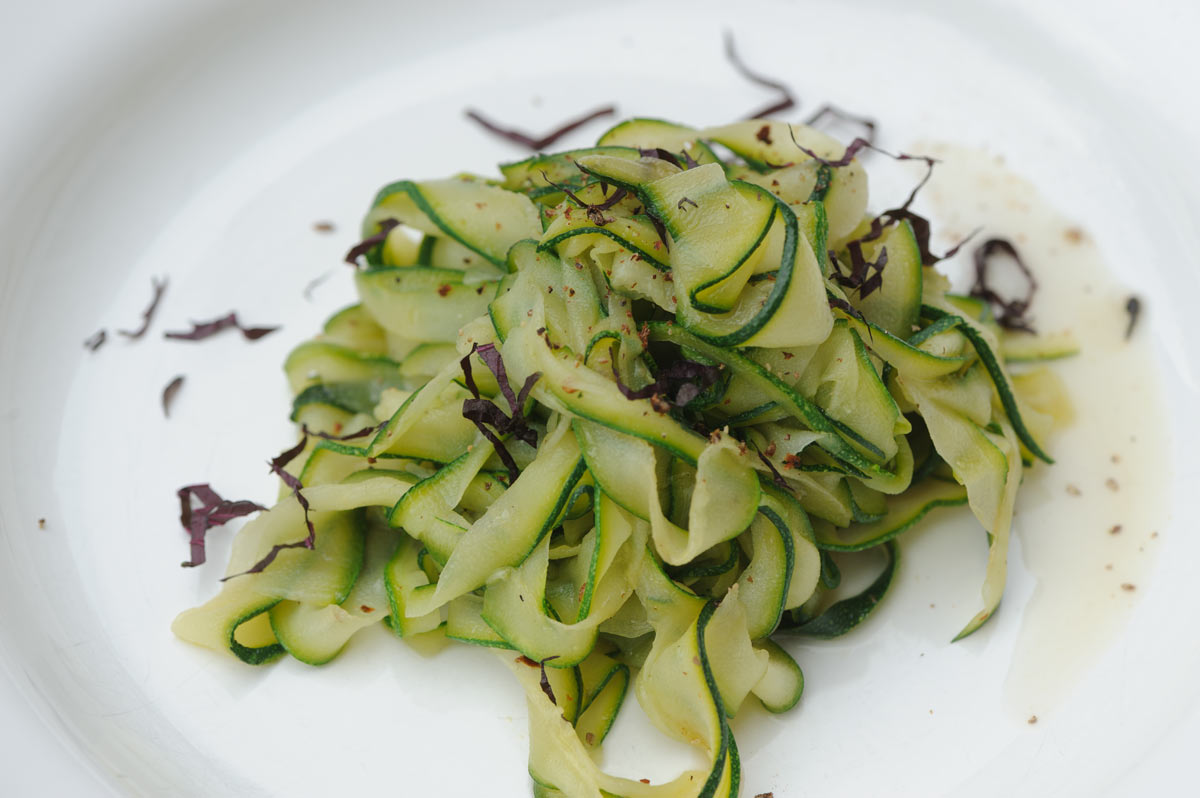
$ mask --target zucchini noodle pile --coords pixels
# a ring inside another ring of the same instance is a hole
[[[313,665],[330,661],[355,633],[382,620],[398,638],[437,635],[498,650],[526,690],[530,717],[530,771],[537,796],[736,796],[741,768],[729,721],[751,696],[773,713],[791,709],[803,690],[802,670],[778,638],[840,635],[859,623],[884,595],[899,560],[895,538],[935,507],[967,503],[987,534],[988,557],[981,607],[958,636],[979,629],[1000,603],[1013,504],[1023,468],[1046,456],[1038,443],[1070,412],[1059,382],[1044,368],[1011,376],[1006,358],[1040,359],[1035,339],[1000,329],[981,300],[951,294],[911,213],[868,214],[866,173],[840,143],[811,128],[757,120],[702,130],[636,118],[608,130],[595,146],[501,165],[502,180],[470,176],[386,185],[366,216],[355,275],[361,302],[332,316],[321,335],[295,349],[285,365],[305,439],[279,502],[240,529],[220,593],[173,624],[177,636],[259,665],[286,653]],[[613,777],[594,760],[630,686],[658,729],[701,750],[709,766],[658,786]],[[872,549],[887,563],[866,591],[844,596],[837,565]],[[301,546],[308,520],[314,525],[313,548]]]

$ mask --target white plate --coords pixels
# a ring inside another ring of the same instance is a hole
[[[284,353],[352,294],[338,263],[370,194],[384,180],[483,170],[519,154],[461,119],[468,104],[534,129],[614,99],[623,111],[706,124],[738,117],[769,97],[734,75],[720,55],[720,28],[731,27],[758,68],[792,81],[809,108],[830,99],[881,118],[888,146],[930,136],[998,150],[1056,204],[1093,231],[1116,274],[1148,298],[1175,439],[1173,505],[1158,564],[1121,639],[1088,666],[1058,709],[1033,728],[1004,708],[1001,687],[1033,579],[1015,562],[1008,601],[997,623],[964,646],[945,643],[945,619],[888,626],[888,615],[814,657],[805,704],[782,719],[751,713],[739,726],[747,795],[1129,795],[1182,778],[1200,734],[1195,674],[1200,648],[1187,626],[1198,548],[1185,503],[1200,481],[1191,452],[1197,444],[1197,334],[1186,326],[1197,291],[1197,113],[1177,107],[1197,63],[1178,32],[1195,29],[1196,12],[1166,4],[1126,21],[1119,4],[1072,3],[1032,12],[1033,4],[737,4],[616,5],[570,9],[544,4],[445,4],[424,12],[384,1],[77,4],[65,1],[0,13],[0,67],[21,79],[3,87],[0,144],[0,534],[0,660],[13,679],[0,692],[3,794],[322,795],[388,790],[427,795],[526,795],[524,709],[515,687],[487,655],[459,649],[426,660],[381,634],[356,642],[338,662],[317,671],[290,661],[256,671],[174,641],[167,627],[175,612],[210,595],[229,535],[215,534],[210,567],[182,572],[175,488],[206,480],[225,493],[267,499],[273,488],[262,462],[289,440],[281,365]],[[250,323],[283,323],[284,330],[252,345],[231,336],[196,345],[163,342],[157,332],[235,309]],[[115,338],[93,355],[80,345],[95,329],[134,326],[155,274],[172,281],[152,335],[135,345]],[[158,406],[160,388],[179,372],[189,378],[168,422]],[[647,776],[665,776],[674,760],[642,757]],[[305,301],[303,285],[331,270],[334,276]],[[337,235],[316,235],[312,222],[335,221]],[[629,762],[631,744],[613,744],[612,759]],[[586,143],[596,126],[565,143]]]

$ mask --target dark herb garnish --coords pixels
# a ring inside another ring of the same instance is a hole
[[[869,232],[857,240],[865,242],[877,239],[888,226],[900,221],[908,221],[911,225],[916,243],[924,266],[930,266],[952,257],[980,232],[980,227],[973,231],[942,255],[933,254],[930,246],[931,226],[929,220],[905,207],[883,211],[876,219],[872,220]]]
[[[757,445],[751,442],[751,444],[760,460],[768,469],[772,476],[772,480],[775,485],[792,493],[796,492],[777,469],[769,458],[761,451]],[[774,450],[773,444],[769,449]]]
[[[727,58],[737,71],[746,79],[756,84],[779,92],[780,98],[775,102],[747,116],[748,119],[764,118],[794,108],[796,103],[790,90],[784,83],[764,76],[750,70],[741,59],[736,50],[733,37],[731,32],[725,31],[725,53]]]
[[[544,694],[548,697],[552,704],[557,705],[556,698],[549,682],[546,670],[546,663],[550,661],[558,658],[558,655],[554,655],[541,660],[538,664],[540,671],[540,686]]]
[[[611,363],[614,378],[619,391],[629,400],[650,399],[658,412],[666,412],[672,407],[682,408],[718,381],[722,370],[721,365],[710,365],[682,358],[669,364],[657,372],[655,381],[639,389],[633,390],[621,380],[615,359]]]
[[[316,540],[315,527],[309,516],[311,506],[302,492],[304,486],[299,479],[286,471],[284,467],[304,450],[308,442],[308,434],[302,433],[301,440],[294,446],[269,461],[270,470],[275,474],[290,488],[303,511],[308,534],[304,539],[284,544],[275,544],[268,553],[248,570],[225,577],[220,581],[227,581],[236,577],[262,572],[271,565],[283,550],[298,548],[314,549]]]
[[[503,444],[500,436],[509,434],[533,447],[537,445],[536,431],[529,426],[524,414],[524,406],[534,385],[541,376],[540,372],[532,374],[527,378],[519,393],[514,394],[502,358],[493,344],[477,345],[460,361],[466,386],[473,396],[463,402],[462,416],[473,422],[480,433],[492,443],[496,453],[509,471],[510,483],[515,481],[520,473],[518,466]],[[507,415],[492,401],[482,397],[474,380],[470,361],[471,355],[476,353],[494,375],[511,410],[511,415]]]
[[[627,190],[621,187],[602,203],[590,204],[583,201],[567,187],[551,180],[543,170],[542,176],[550,186],[562,192],[579,207],[583,209],[590,220],[598,226],[603,226],[613,221],[613,218],[605,217],[603,212],[610,209],[627,196]]]
[[[970,291],[970,296],[985,300],[992,307],[997,323],[1004,328],[1029,332],[1034,332],[1031,322],[1026,316],[1037,288],[1037,282],[1011,242],[1001,238],[991,238],[981,243],[974,251],[975,281]],[[995,255],[1007,255],[1017,266],[1026,281],[1026,289],[1023,297],[1006,299],[989,285],[988,276],[991,260]]]
[[[170,414],[170,409],[175,397],[182,386],[185,379],[184,375],[178,375],[172,379],[164,389],[162,393],[162,405],[164,416],[169,418]]]
[[[855,308],[848,302],[838,297],[829,294],[827,297],[829,306],[842,310],[849,315],[867,325],[865,317]],[[867,330],[870,331],[869,325]]]
[[[664,148],[657,147],[655,148],[639,148],[639,152],[642,157],[659,159],[672,164],[679,168],[683,169],[683,164],[677,156]]]
[[[686,168],[689,169],[699,166],[699,163],[693,158],[685,147],[681,152]]]
[[[690,205],[695,208],[698,208],[698,203],[688,197],[684,196],[678,201],[677,205],[677,209],[681,210],[681,211],[685,210],[684,205],[685,203]]]
[[[167,281],[164,277],[161,281],[156,278],[152,278],[153,295],[151,301],[142,314],[142,322],[138,329],[132,331],[120,330],[116,331],[125,337],[133,339],[139,339],[147,332],[157,308],[167,287]]]
[[[303,485],[299,479],[286,471],[285,467],[307,447],[307,434],[302,433],[300,441],[294,446],[269,461],[270,470],[280,478],[293,492],[305,513],[305,523],[309,533],[307,547],[311,549],[315,538],[315,529],[309,517],[309,505],[302,493]]]
[[[855,138],[846,148],[843,154],[839,159],[831,160],[821,157],[814,151],[803,146],[795,139],[794,132],[789,124],[789,132],[795,145],[803,152],[814,160],[826,166],[834,168],[845,166],[852,162],[859,152],[865,148],[872,148],[869,142],[863,138]]]
[[[844,287],[858,291],[860,296],[864,298],[882,286],[883,270],[887,263],[888,258],[886,246],[882,248],[875,262],[867,261],[862,250],[862,239],[855,239],[847,243],[847,251],[851,261],[850,272],[844,272],[838,259],[833,252],[828,253],[834,268],[832,275],[835,281]]]
[[[867,130],[866,140],[873,146],[877,131],[877,123],[871,118],[850,113],[832,104],[827,103],[814,112],[804,123],[810,126],[814,126],[827,117],[832,117],[839,120],[860,125]]]
[[[930,253],[931,257],[938,261],[949,259],[955,255],[968,243],[977,235],[982,231],[982,227],[977,227],[968,234],[950,249],[945,252],[942,256],[934,256]],[[923,258],[926,253],[922,253]]]
[[[569,121],[540,137],[535,137],[517,130],[502,127],[486,118],[472,108],[465,111],[466,116],[479,124],[488,131],[509,141],[526,147],[534,151],[539,151],[552,145],[561,138],[593,120],[615,114],[616,110],[615,106],[608,105]]]
[[[84,346],[90,351],[95,352],[107,341],[107,334],[105,330],[101,329],[84,341]]]
[[[901,205],[881,212],[872,222],[867,233],[856,240],[863,243],[878,239],[889,226],[901,221],[908,221],[912,228],[924,266],[931,266],[954,255],[980,231],[975,230],[944,254],[939,256],[933,253],[930,246],[931,226],[929,220],[909,209],[920,191],[927,183],[938,161],[934,158],[900,153],[893,154],[875,146],[865,139],[857,137],[847,148],[841,159],[834,161],[823,159],[796,142],[793,132],[793,142],[804,152],[827,166],[835,167],[847,165],[855,154],[865,148],[898,161],[913,160],[923,161],[926,165],[926,172]]]
[[[548,697],[552,704],[557,705],[557,701],[549,682],[545,667],[545,663],[558,658],[558,655],[548,657],[539,662],[535,661],[524,655],[520,655],[516,661],[529,667],[540,669],[540,686],[544,694]]]
[[[913,190],[903,205],[896,211],[907,210],[920,190],[930,178],[934,166],[938,161],[928,156],[921,156],[911,155],[903,152],[894,154],[873,145],[871,141],[865,138],[857,137],[847,146],[842,156],[836,160],[829,160],[818,155],[813,151],[801,145],[795,137],[794,131],[789,124],[788,129],[793,142],[797,148],[816,161],[827,166],[836,168],[848,165],[857,155],[861,150],[866,149],[879,153],[898,161],[911,160],[917,160],[924,161],[927,165],[928,169],[925,175]]]
[[[386,422],[374,426],[366,427],[355,432],[340,436],[320,431],[314,431],[309,429],[305,424],[301,428],[304,435],[334,441],[345,441],[357,439],[376,433]]]
[[[1125,334],[1125,339],[1129,340],[1133,333],[1141,312],[1141,300],[1136,296],[1130,296],[1125,305],[1125,309],[1129,317],[1128,324]]]
[[[600,215],[605,210],[610,209],[627,196],[628,192],[623,188],[618,188],[611,197],[608,197],[605,202],[587,208],[589,217],[598,224],[602,224],[612,220],[608,219],[603,222],[597,221],[597,216],[592,216],[593,212]]]
[[[232,328],[238,329],[247,340],[254,341],[280,328],[276,326],[268,327],[246,327],[239,322],[236,312],[232,312],[227,315],[208,322],[192,322],[193,330],[186,332],[166,332],[163,336],[169,339],[197,341],[206,339],[224,330]]]
[[[650,221],[655,230],[657,235],[663,246],[669,253],[670,247],[665,226],[663,222],[655,215],[647,210],[645,215]]]
[[[756,133],[756,139],[769,146],[770,146],[774,143],[770,134],[771,130],[769,124],[763,124]]]
[[[205,540],[207,530],[213,527],[224,525],[228,521],[256,512],[266,510],[266,508],[251,501],[226,501],[207,484],[196,484],[180,488],[177,492],[181,506],[180,522],[183,528],[189,534],[191,559],[180,564],[184,567],[193,567],[201,565],[206,561]],[[202,505],[198,508],[192,508],[192,498],[198,499]]]
[[[312,548],[307,539],[284,544],[277,544],[272,547],[266,555],[249,569],[239,573],[223,577],[220,581],[224,582],[237,577],[260,573],[272,564],[281,552],[285,550],[299,548]]]
[[[380,221],[377,226],[379,230],[374,234],[365,238],[353,246],[347,253],[344,259],[347,264],[358,266],[358,259],[368,254],[371,250],[385,241],[390,231],[400,224],[396,219],[389,218]]]

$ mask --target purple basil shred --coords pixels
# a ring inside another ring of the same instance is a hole
[[[162,393],[162,405],[164,416],[169,418],[171,406],[185,379],[184,375],[177,375],[167,384]]]
[[[315,527],[309,516],[310,509],[309,502],[302,493],[303,485],[299,479],[286,471],[285,467],[306,448],[308,440],[307,434],[302,434],[301,440],[294,446],[269,461],[270,470],[280,478],[292,491],[303,511],[308,534],[304,539],[284,544],[277,544],[261,559],[250,568],[245,571],[225,577],[220,581],[227,581],[236,577],[262,572],[271,565],[283,550],[298,548],[313,549],[315,545]]]
[[[546,669],[546,663],[550,661],[559,658],[557,654],[544,659],[537,663],[540,670],[540,676],[539,683],[542,691],[548,697],[552,704],[557,706],[557,701],[549,681]]]
[[[719,380],[722,368],[718,365],[709,365],[682,358],[658,370],[655,381],[639,389],[632,389],[621,380],[615,359],[610,362],[618,390],[629,400],[651,399],[656,396],[667,401],[671,406],[682,408],[692,401]]]
[[[167,278],[160,280],[152,278],[153,295],[149,304],[143,312],[141,325],[135,331],[117,330],[119,334],[132,339],[139,339],[145,335],[151,324],[155,313],[167,287]]]
[[[998,324],[1007,329],[1034,332],[1031,321],[1026,315],[1037,289],[1037,282],[1012,243],[1003,238],[991,238],[978,245],[974,251],[975,281],[970,291],[970,296],[985,300],[991,307]],[[1026,282],[1025,296],[1007,299],[994,290],[987,282],[992,257],[1005,254],[1015,263]]]
[[[493,122],[471,108],[465,111],[466,116],[474,121],[490,132],[504,139],[522,146],[536,152],[544,149],[552,145],[561,138],[595,119],[616,114],[616,106],[609,105],[597,109],[563,124],[543,136],[535,137],[518,130],[503,127]]]
[[[653,158],[670,163],[679,168],[682,169],[684,165],[676,155],[665,149],[660,147],[653,148],[639,148],[640,155],[645,158]]]
[[[185,332],[165,332],[164,337],[169,339],[178,340],[198,341],[206,339],[224,330],[234,328],[238,329],[246,340],[253,341],[279,329],[279,326],[263,327],[244,327],[238,319],[236,312],[231,312],[226,315],[208,322],[192,322],[193,330]]]
[[[107,334],[105,330],[101,329],[84,341],[84,347],[92,352],[96,351],[107,341]]]
[[[383,243],[392,229],[401,224],[395,219],[389,218],[379,221],[378,226],[378,232],[365,238],[350,249],[344,259],[347,264],[357,267],[359,258],[366,255],[375,247]]]
[[[540,372],[529,375],[518,394],[513,392],[502,357],[491,343],[480,346],[476,345],[460,362],[466,386],[473,396],[463,401],[462,416],[473,422],[480,433],[492,443],[496,453],[508,470],[511,484],[518,478],[520,471],[514,459],[504,446],[500,436],[508,434],[532,447],[537,446],[537,435],[524,416],[524,406],[534,385],[541,376]],[[511,415],[507,415],[492,401],[482,397],[473,376],[470,358],[476,353],[493,374],[511,411]],[[495,431],[488,429],[489,424]]]
[[[827,103],[814,112],[804,123],[810,126],[816,126],[819,122],[828,117],[862,126],[867,132],[866,138],[873,147],[877,131],[877,122],[868,117],[852,114],[832,104]]]
[[[851,163],[860,151],[865,148],[874,149],[868,140],[857,136],[846,148],[842,156],[836,160],[830,160],[822,157],[812,150],[805,147],[796,140],[793,128],[789,124],[788,129],[793,142],[797,148],[814,160],[826,166],[833,168],[843,167]]]
[[[736,50],[732,33],[725,31],[725,53],[727,58],[742,77],[756,84],[779,92],[780,98],[775,102],[747,116],[747,119],[764,118],[794,108],[796,103],[790,90],[784,83],[761,75],[749,69],[741,59]]]
[[[841,310],[856,319],[866,324],[868,323],[861,313],[848,302],[838,297],[828,294],[827,299],[830,306]],[[868,331],[870,334],[870,327],[868,326]]]
[[[761,451],[757,445],[751,443],[760,461],[767,467],[771,474],[773,483],[777,486],[794,494],[795,490],[786,480],[774,465],[772,461]]]
[[[875,262],[866,260],[862,247],[862,238],[847,242],[847,252],[852,263],[848,273],[842,271],[840,262],[832,251],[828,253],[834,268],[832,274],[833,279],[845,288],[857,290],[862,299],[882,287],[883,270],[888,260],[887,249],[883,246]]]
[[[917,186],[913,189],[905,202],[897,211],[906,211],[914,200],[918,192],[927,182],[932,174],[933,167],[939,161],[928,156],[918,156],[902,153],[893,154],[875,146],[870,140],[857,136],[846,148],[842,156],[836,160],[829,160],[818,155],[813,151],[803,146],[796,140],[793,130],[789,124],[789,133],[795,146],[815,160],[827,166],[835,168],[848,165],[857,155],[861,150],[866,149],[882,154],[897,161],[912,160],[919,160],[925,162],[928,168],[926,173]]]
[[[935,255],[930,248],[931,226],[929,220],[909,209],[920,191],[927,183],[938,160],[927,156],[917,156],[904,153],[893,154],[875,146],[866,139],[857,138],[849,145],[841,158],[835,161],[822,158],[796,141],[793,132],[792,137],[797,147],[814,159],[830,167],[846,166],[860,150],[865,148],[898,161],[917,160],[924,161],[928,169],[901,206],[881,212],[872,222],[868,233],[855,240],[862,243],[878,239],[889,226],[900,221],[908,221],[912,227],[924,267],[931,266],[954,255],[980,231],[972,232],[943,255]]]
[[[669,252],[670,246],[665,225],[657,216],[646,209],[644,215],[649,219],[665,249]]]
[[[226,501],[207,484],[196,484],[180,488],[177,492],[181,505],[180,521],[183,528],[189,534],[191,559],[180,564],[184,567],[194,567],[206,562],[205,541],[206,533],[210,528],[223,525],[230,520],[267,509],[251,501]],[[198,508],[192,508],[192,498],[198,499],[202,505]]]
[[[583,201],[567,187],[551,180],[543,170],[541,173],[548,185],[562,192],[579,207],[584,210],[589,219],[598,226],[603,226],[613,221],[612,218],[605,217],[603,212],[610,209],[627,196],[628,192],[624,188],[620,188],[616,191],[602,203],[590,204]]]
[[[307,436],[319,438],[334,441],[346,441],[353,440],[367,436],[377,432],[387,422],[384,422],[378,425],[366,427],[357,431],[345,435],[339,436],[324,432],[310,430],[306,425],[302,425],[302,433]]]

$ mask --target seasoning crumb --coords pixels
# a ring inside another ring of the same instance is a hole
[[[643,778],[639,779],[640,782],[645,784],[649,784],[651,783],[649,779],[645,778]]]
[[[1121,584],[1121,589],[1127,592],[1132,592],[1137,589],[1135,584],[1126,582]]]
[[[1117,464],[1121,462],[1120,455],[1114,453],[1110,459],[1113,464]]]
[[[1033,725],[1038,722],[1038,718],[1036,714],[1031,715],[1027,721],[1028,724]]]
[[[374,608],[364,604],[360,606],[360,611],[368,614],[374,612]]]
[[[1122,530],[1123,526],[1120,524],[1115,524],[1109,529],[1109,533],[1113,535],[1119,534]]]
[[[40,518],[37,520],[38,528],[41,529],[46,529],[46,518]]]
[[[332,233],[336,231],[336,227],[333,222],[326,220],[322,220],[313,223],[312,227],[315,232],[326,234]]]
[[[1119,484],[1115,478],[1109,477],[1105,482],[1105,486],[1110,490],[1115,492],[1119,490]]]
[[[1152,540],[1158,538],[1159,534],[1157,531],[1153,531],[1150,536]]]
[[[1068,495],[1075,496],[1077,497],[1082,495],[1081,491],[1076,485],[1072,484],[1068,484],[1066,487],[1066,491]]]
[[[1110,563],[1105,565],[1105,570],[1109,571],[1113,570],[1113,565],[1114,564]]]
[[[1081,243],[1084,237],[1083,231],[1076,227],[1071,227],[1064,230],[1064,237],[1069,243],[1076,244]]]
[[[756,794],[755,798],[774,798],[773,792],[766,792],[764,793]]]

